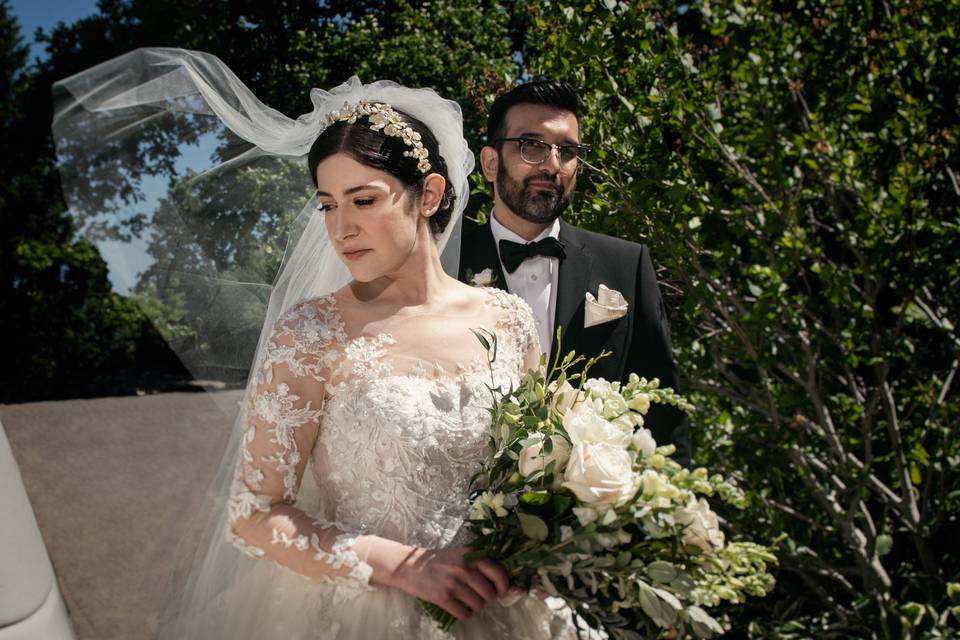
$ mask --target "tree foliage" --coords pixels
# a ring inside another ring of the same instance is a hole
[[[166,45],[203,50],[216,54],[266,103],[293,117],[310,110],[309,92],[312,87],[332,87],[356,73],[365,81],[387,78],[414,86],[432,86],[444,96],[463,101],[471,143],[478,143],[483,117],[467,98],[475,78],[513,76],[511,5],[489,9],[461,0],[441,0],[427,4],[404,0],[355,3],[290,0],[267,3],[249,1],[229,2],[110,0],[99,3],[98,13],[42,35],[48,56],[31,65],[7,6],[3,3],[3,54],[10,59],[8,84],[1,88],[12,95],[2,111],[5,138],[11,143],[2,170],[13,179],[4,181],[3,288],[12,312],[5,317],[6,333],[21,336],[8,371],[17,381],[4,386],[6,399],[59,395],[72,393],[69,384],[51,385],[49,381],[85,372],[89,378],[106,369],[167,358],[154,349],[160,341],[141,312],[145,308],[165,337],[186,340],[192,330],[178,321],[187,315],[189,301],[179,295],[161,296],[149,270],[140,276],[139,304],[112,295],[105,266],[91,247],[75,237],[74,222],[64,211],[49,128],[52,116],[50,86],[56,81],[140,46]],[[71,180],[86,180],[90,211],[142,199],[141,180],[160,177],[170,184],[170,194],[156,211],[142,211],[121,221],[97,227],[98,237],[135,241],[153,221],[150,251],[159,256],[184,230],[175,207],[188,201],[206,219],[190,221],[226,230],[242,210],[220,211],[213,205],[220,196],[212,186],[190,192],[189,175],[177,171],[175,148],[199,132],[187,123],[146,137],[122,153],[124,164],[109,170],[70,162],[71,153],[60,159]],[[204,248],[239,262],[217,264],[228,272],[253,268],[264,273],[275,267],[280,249],[271,258],[232,246],[228,234],[221,234],[222,246]],[[253,172],[246,211],[261,209],[266,234],[275,239],[284,235],[283,218],[267,185],[255,189]],[[60,344],[66,335],[80,352],[74,353]],[[116,323],[118,335],[105,330]],[[140,348],[150,343],[152,356]]]
[[[952,52],[960,10],[952,2],[746,4],[705,0],[701,3],[564,2],[533,6],[535,72],[564,77],[583,87],[587,104],[586,139],[597,148],[578,218],[586,226],[649,243],[663,267],[675,311],[672,325],[681,368],[702,412],[697,458],[737,478],[753,499],[750,509],[729,515],[732,526],[753,536],[782,539],[779,593],[756,609],[744,609],[735,624],[746,633],[796,637],[945,637],[958,629],[958,564],[947,552],[956,533],[959,494],[956,383],[960,346],[956,333],[960,249],[956,141],[960,132],[956,110],[960,66]]]
[[[168,359],[164,345],[134,301],[113,294],[103,261],[90,243],[75,237],[74,226],[61,205],[60,186],[49,143],[49,119],[41,125],[38,118],[49,113],[49,93],[39,93],[32,68],[27,63],[28,49],[23,45],[18,26],[6,2],[0,2],[0,55],[3,59],[3,78],[0,84],[0,124],[5,145],[0,161],[0,296],[4,303],[3,332],[7,339],[0,397],[3,401],[50,397],[72,386],[74,393],[83,392],[91,371],[123,369],[144,358],[168,368],[176,366]],[[43,95],[45,103],[37,105],[36,96]]]

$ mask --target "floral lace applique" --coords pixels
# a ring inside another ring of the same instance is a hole
[[[274,528],[271,532],[272,537],[271,542],[282,546],[288,549],[292,547],[304,552],[309,551],[316,552],[312,559],[324,562],[335,569],[350,568],[350,577],[366,584],[372,574],[372,568],[365,563],[361,562],[354,548],[357,535],[345,534],[338,535],[329,550],[325,549],[321,544],[320,536],[316,533],[291,537],[287,534]],[[325,522],[313,521],[315,526],[328,526]]]
[[[427,379],[427,370],[422,360],[418,359],[417,363],[413,367],[410,372],[411,377]]]
[[[385,346],[397,343],[390,334],[381,333],[373,338],[362,336],[351,341],[345,349],[346,360],[352,367],[352,373],[355,377],[368,379],[384,377],[391,372],[389,365],[383,361],[386,355]]]
[[[342,534],[335,541],[331,549],[331,553],[318,552],[316,559],[320,559],[321,553],[324,560],[336,568],[344,566],[351,568],[350,577],[362,583],[368,583],[373,571],[372,567],[366,563],[361,561],[355,550],[356,535]]]
[[[294,377],[309,376],[318,381],[323,382],[322,374],[332,354],[331,347],[346,342],[347,338],[342,319],[337,312],[333,296],[329,295],[319,299],[301,302],[288,311],[277,323],[265,350],[264,361],[258,369],[255,380],[257,384],[271,384],[274,366],[284,364]]]
[[[495,305],[507,311],[498,324],[498,334],[508,336],[512,340],[511,348],[507,354],[517,366],[517,372],[522,376],[525,372],[525,365],[533,365],[531,354],[539,355],[541,347],[532,312],[530,308],[522,298],[504,291],[497,289],[492,291],[491,299]]]
[[[309,451],[316,436],[323,411],[324,383],[329,365],[339,354],[337,347],[347,341],[342,319],[336,311],[332,296],[299,303],[278,321],[265,349],[264,359],[255,374],[256,392],[248,402],[247,421],[228,506],[231,528],[227,535],[231,543],[251,557],[281,560],[236,533],[239,523],[276,511],[282,505],[288,511],[297,500],[304,464],[304,451]],[[337,532],[327,523],[315,519],[310,533],[291,535],[275,527],[270,528],[270,542],[285,550],[299,552],[336,570],[349,569],[349,577],[366,585],[372,570],[352,549],[357,535],[350,533],[340,533],[331,541],[327,540]],[[295,564],[303,561],[287,557],[282,564]],[[292,518],[295,512],[284,512],[285,516]]]
[[[273,437],[269,441],[277,446],[272,454],[261,458],[262,461],[270,464],[283,475],[284,494],[283,499],[291,504],[295,501],[298,482],[296,466],[302,460],[294,436],[294,431],[306,424],[319,421],[321,410],[312,410],[309,400],[304,407],[297,408],[294,403],[301,398],[291,393],[288,385],[282,383],[277,386],[277,393],[265,392],[257,395],[254,402],[256,416],[273,427],[269,430]]]

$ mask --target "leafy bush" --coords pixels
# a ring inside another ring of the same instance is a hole
[[[695,404],[702,408],[695,452],[700,461],[737,479],[752,500],[748,510],[727,514],[731,529],[757,539],[782,539],[778,590],[755,608],[736,613],[731,622],[740,634],[786,637],[944,637],[958,630],[958,559],[952,548],[960,496],[957,384],[960,344],[956,334],[960,246],[956,141],[960,133],[957,116],[958,58],[953,51],[960,11],[957,2],[808,2],[776,4],[705,0],[701,3],[568,2],[530,5],[532,70],[581,85],[587,108],[585,139],[597,147],[576,218],[584,226],[648,243],[663,268],[679,362]]]

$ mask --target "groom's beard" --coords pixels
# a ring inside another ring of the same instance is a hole
[[[530,222],[541,224],[550,224],[560,216],[570,203],[570,194],[564,193],[563,186],[556,183],[556,178],[551,179],[549,175],[543,174],[528,177],[521,183],[513,179],[501,165],[501,169],[498,173],[496,180],[497,191],[500,197],[510,210],[521,218]],[[547,190],[542,186],[530,187],[529,184],[535,181],[549,181],[554,183],[554,189]]]

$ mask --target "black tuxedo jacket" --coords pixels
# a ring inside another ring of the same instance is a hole
[[[589,358],[598,355],[604,349],[613,355],[600,359],[590,370],[590,376],[625,382],[631,372],[647,378],[659,377],[661,384],[679,390],[666,316],[649,252],[643,245],[573,227],[561,220],[559,238],[565,246],[566,256],[559,268],[554,329],[562,327],[561,347],[564,353],[572,350]],[[459,279],[468,283],[467,272],[476,273],[489,267],[497,277],[493,285],[506,289],[506,281],[489,224],[480,225],[464,220]],[[684,413],[672,407],[653,405],[645,421],[659,444],[673,443],[677,448],[674,459],[688,467],[691,463],[687,418]],[[628,302],[628,312],[622,318],[584,328],[585,293],[589,292],[597,297],[600,284],[619,291]],[[556,339],[551,352],[557,354]]]

